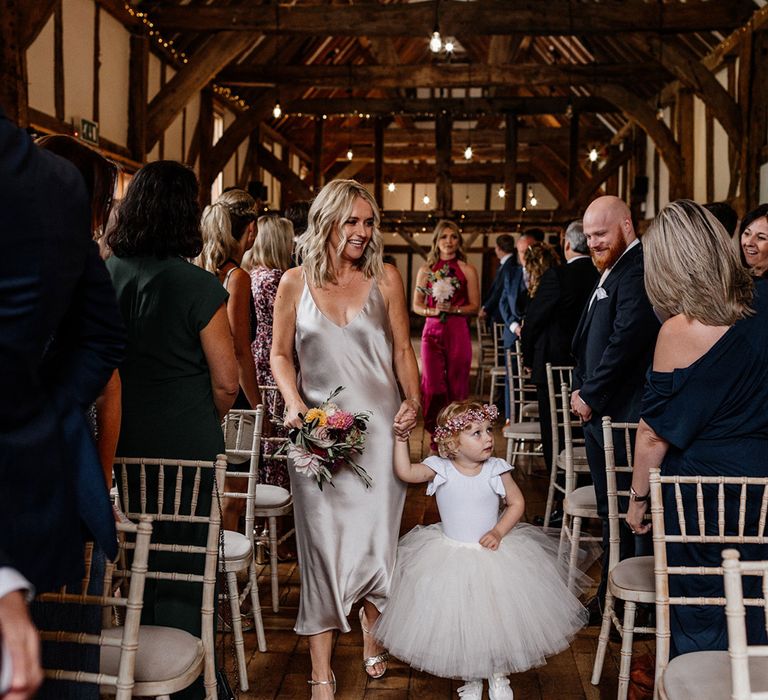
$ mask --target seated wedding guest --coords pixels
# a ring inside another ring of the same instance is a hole
[[[642,238],[646,255],[645,280],[647,293],[654,306],[669,316],[659,332],[652,368],[647,380],[637,435],[632,484],[635,496],[631,499],[626,523],[636,532],[647,532],[650,526],[642,520],[648,509],[649,469],[660,467],[665,475],[768,477],[768,297],[760,284],[755,287],[739,260],[725,229],[705,209],[686,199],[665,206]],[[727,649],[726,617],[723,606],[672,606],[670,613],[672,655],[701,650]],[[717,513],[717,486],[703,489],[707,531],[711,533],[723,516],[727,534],[740,532],[740,516],[745,518],[744,533],[756,534],[761,504],[748,500],[745,512],[740,507],[738,490],[725,492],[725,514]],[[721,548],[687,543],[666,545],[669,566],[718,567],[721,561]],[[722,578],[713,576],[671,576],[669,595],[707,598],[724,596]],[[747,627],[750,644],[766,644],[763,611],[747,606]],[[678,531],[675,490],[670,487],[663,492],[666,530],[673,533]],[[738,545],[743,560],[768,559],[768,545]],[[695,513],[697,493],[683,485],[683,505]],[[745,597],[760,597],[760,581],[745,581]]]
[[[36,147],[25,131],[12,124],[0,109],[0,194],[1,237],[8,254],[0,258],[3,293],[0,297],[0,446],[0,633],[12,667],[8,698],[22,700],[32,697],[41,681],[38,637],[25,605],[28,591],[46,592],[79,580],[83,576],[84,540],[93,538],[109,557],[116,554],[116,537],[110,501],[85,414],[122,358],[125,339],[110,281],[92,238],[90,198],[82,177],[72,163]]]
[[[540,416],[550,416],[550,410],[546,371],[547,362],[555,366],[573,365],[574,361],[571,352],[571,344],[578,321],[599,277],[597,270],[591,260],[581,221],[574,221],[566,228],[563,245],[566,264],[562,266],[554,266],[543,273],[527,309],[521,337],[525,367],[531,368],[531,381],[536,385]],[[547,468],[551,470],[552,456],[551,422],[545,419],[541,421],[543,449]],[[562,512],[556,504],[554,521],[562,520]]]
[[[745,215],[739,228],[742,263],[749,268],[753,276],[760,278],[766,277],[768,270],[768,204],[762,204]]]
[[[722,224],[729,236],[733,236],[737,229],[738,217],[737,213],[731,205],[724,201],[706,203],[703,206]]]
[[[229,294],[226,306],[238,366],[240,390],[233,408],[254,409],[262,402],[251,352],[251,344],[255,337],[256,321],[250,290],[250,276],[241,266],[244,253],[252,248],[255,238],[256,218],[255,201],[245,190],[233,188],[222,194],[215,203],[206,207],[202,216],[201,225],[203,248],[195,263],[215,276]]]
[[[260,216],[257,222],[258,235],[252,249],[253,267],[250,272],[251,293],[257,321],[255,338],[251,346],[252,357],[259,385],[276,386],[270,365],[273,333],[273,313],[278,286],[284,272],[290,268],[293,248],[293,226],[288,219],[273,215]],[[283,487],[289,490],[290,486],[285,460],[270,459],[265,455],[260,464],[259,482]],[[288,432],[281,426],[285,404],[279,391],[271,390],[265,396],[265,421],[272,420],[280,423],[280,427],[275,426],[275,437],[286,437]]]
[[[213,460],[225,450],[220,420],[233,405],[239,388],[238,370],[226,308],[228,294],[216,277],[187,261],[202,251],[197,179],[190,169],[174,161],[156,161],[143,166],[134,176],[120,205],[116,225],[107,238],[113,254],[107,261],[124,319],[128,327],[127,358],[121,367],[123,416],[117,454],[126,457],[167,457],[181,459]],[[166,580],[151,580],[146,583],[142,623],[177,627],[200,637],[200,585]],[[197,527],[176,523],[154,523],[153,541],[205,545]],[[199,498],[203,503],[212,496],[213,474],[200,483]],[[177,697],[201,698],[205,695],[201,679]],[[129,491],[138,499],[138,484],[128,483]],[[178,571],[180,555],[174,555],[174,565]],[[168,565],[158,556],[157,566]]]

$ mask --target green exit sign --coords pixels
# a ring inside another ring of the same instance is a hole
[[[81,118],[79,135],[80,139],[88,143],[95,145],[99,145],[98,124],[96,122]]]

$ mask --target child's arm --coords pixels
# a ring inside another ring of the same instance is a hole
[[[506,472],[500,475],[505,489],[505,501],[507,506],[495,527],[484,535],[479,542],[482,546],[492,550],[497,550],[502,539],[519,521],[523,514],[525,505],[524,496],[512,477],[511,472]]]
[[[435,472],[426,465],[422,463],[411,463],[409,449],[409,444],[407,440],[403,441],[398,439],[395,441],[394,458],[394,469],[395,473],[399,479],[407,483],[421,483],[430,481],[435,477]]]

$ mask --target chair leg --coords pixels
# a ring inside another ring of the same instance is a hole
[[[249,567],[250,593],[251,596],[252,610],[257,637],[258,648],[260,652],[266,652],[267,650],[262,613],[260,605],[255,558],[256,557],[252,557]]]
[[[570,537],[571,518],[569,514],[564,511],[560,535],[558,550],[558,562],[562,562],[568,540]]]
[[[549,526],[549,524],[553,508],[555,487],[557,476],[557,471],[558,469],[555,456],[553,456],[553,461],[551,469],[548,492],[543,525],[545,528]]]
[[[269,526],[270,561],[271,595],[273,612],[277,613],[279,609],[278,564],[277,516],[271,516],[268,518]]]
[[[614,608],[614,598],[608,590],[606,594],[601,626],[598,641],[598,646],[593,666],[591,681],[591,685],[599,685],[601,677],[608,645],[610,633],[610,627],[612,623],[612,615]]]
[[[506,444],[506,462],[515,467],[513,460],[516,455],[514,453],[514,445],[516,441],[511,438],[508,438]]]
[[[636,609],[636,603],[631,601],[625,601],[624,606],[624,613],[622,625],[622,642],[620,654],[620,664],[619,668],[617,700],[627,700],[630,677],[630,673]]]
[[[240,679],[240,687],[243,692],[249,690],[247,675],[247,669],[244,650],[244,644],[239,597],[239,593],[237,585],[237,577],[235,572],[227,572],[226,575],[231,612],[232,622],[232,631],[234,639],[237,660]]]
[[[567,583],[569,590],[573,590],[575,578],[575,573],[577,568],[580,542],[581,516],[574,516],[572,522],[571,543],[568,570],[568,578]]]

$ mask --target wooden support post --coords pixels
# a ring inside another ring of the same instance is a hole
[[[448,216],[453,208],[452,197],[452,183],[450,171],[451,166],[452,132],[452,118],[450,114],[444,111],[437,114],[435,124],[436,146],[436,209],[439,216]]]
[[[503,185],[506,192],[504,207],[506,213],[510,213],[516,209],[517,158],[518,154],[518,133],[517,116],[513,113],[507,113],[505,116],[505,141],[504,164],[504,180]],[[522,199],[525,200],[525,192]]]
[[[101,58],[100,13],[101,9],[99,5],[95,3],[94,8],[94,39],[93,62],[93,95],[92,118],[97,124],[100,120],[100,76]]]
[[[199,179],[202,184],[200,190],[199,196],[201,208],[207,205],[211,202],[211,185],[217,173],[210,173],[211,163],[211,152],[213,145],[214,112],[212,95],[210,91],[206,89],[200,93],[199,126]]]
[[[705,113],[705,165],[706,187],[706,198],[708,202],[714,201],[715,197],[714,174],[715,165],[714,160],[714,121],[711,109],[707,107]]]
[[[605,180],[605,194],[610,195],[619,196],[619,171],[617,167]],[[615,145],[610,145],[607,150],[607,157],[608,161],[613,161],[619,157],[620,151],[619,147]]]
[[[21,126],[26,126],[28,122],[28,104],[26,86],[26,82],[24,78],[24,52],[20,41],[19,8],[20,3],[9,0],[0,0],[0,103],[9,119]]]
[[[689,90],[681,88],[678,92],[676,113],[677,119],[677,140],[680,146],[683,163],[683,186],[682,197],[693,198],[694,182],[694,152],[693,93]]]
[[[62,2],[59,0],[55,6],[54,11],[54,97],[55,117],[61,121],[66,121],[65,113],[64,90],[64,67],[63,44],[63,21]]]
[[[739,81],[739,99],[745,120],[740,162],[741,186],[737,203],[737,211],[741,217],[759,204],[760,167],[762,150],[766,140],[766,129],[768,129],[768,87],[764,84],[768,77],[768,68],[765,64],[768,59],[768,33],[765,31],[748,32],[743,40],[740,58]]]
[[[568,182],[568,196],[569,200],[575,199],[577,195],[578,184],[579,158],[579,112],[574,110],[570,121],[569,138]]]
[[[381,207],[383,202],[383,170],[384,148],[384,121],[383,117],[379,116],[375,118],[374,127],[374,190],[373,194],[375,200]]]
[[[324,126],[324,121],[321,116],[316,116],[314,122],[314,141],[312,171],[312,185],[314,193],[317,194],[322,186],[322,162],[323,148]]]
[[[148,37],[144,34],[131,34],[130,41],[129,76],[128,131],[128,147],[136,161],[143,163],[146,157],[146,136],[149,48]]]

